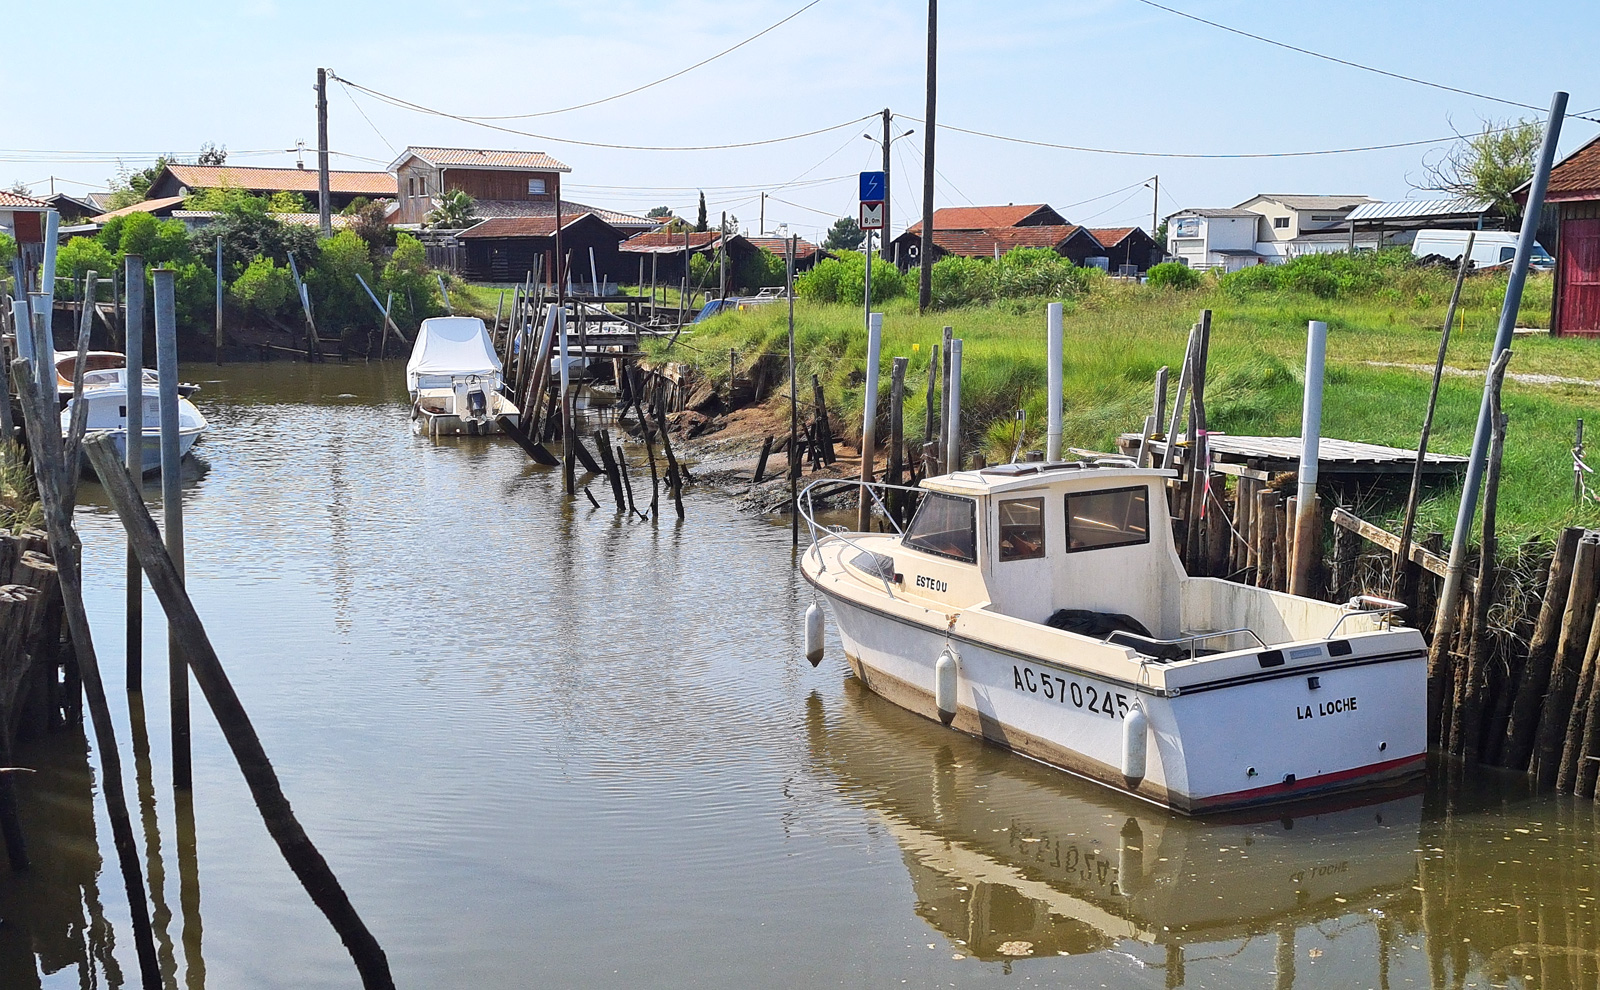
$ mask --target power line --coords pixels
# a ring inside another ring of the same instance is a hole
[[[1115,195],[1120,192],[1142,186],[1151,180],[1145,178],[1120,188],[1060,207],[1061,211],[1086,204]]]
[[[757,191],[788,187],[792,188],[818,185],[850,178],[850,173],[830,177],[781,183],[749,183],[733,185],[699,185],[675,186],[563,184],[565,188],[599,191],[661,191],[665,192],[684,191],[704,191],[708,190],[724,192]]]
[[[1256,153],[1232,153],[1220,154],[1164,152],[1112,149],[1070,145],[1004,135],[955,126],[941,122],[936,126],[940,129],[1007,142],[1066,151],[1119,156],[1182,159],[1263,159],[1309,157],[1368,152],[1450,143],[1461,139],[1461,135],[1367,146],[1307,151]],[[1493,128],[1489,132],[1502,131],[1508,128]],[[906,116],[910,120],[918,119]]]
[[[1419,85],[1528,110],[1544,113],[1548,108],[1541,107],[1409,76],[1315,51],[1255,34],[1198,16],[1151,0],[1136,0],[1142,4],[1227,32],[1291,51],[1356,69]],[[1566,116],[1583,116],[1572,114]]]
[[[704,151],[740,149],[789,142],[856,125],[879,115],[867,114],[841,123],[781,137],[713,145],[673,146],[640,146],[566,138],[515,129],[477,119],[424,106],[370,88],[338,76],[330,71],[329,76],[346,85],[396,107],[474,125],[509,134],[557,143],[616,150],[641,151]]]
[[[394,154],[398,154],[397,150],[382,133],[349,91],[349,87],[340,81],[341,89],[354,107],[367,123],[372,130],[389,149]]]
[[[559,109],[523,114],[499,115],[466,115],[472,120],[478,121],[527,119],[560,114],[599,105],[629,96],[677,78],[719,59],[749,44],[801,15],[823,0],[812,0],[799,9],[764,29],[732,46],[694,64],[653,81],[613,95]]]

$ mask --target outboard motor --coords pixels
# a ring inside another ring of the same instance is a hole
[[[473,385],[467,393],[467,412],[471,419],[478,420],[486,419],[487,414],[487,397],[481,385]]]

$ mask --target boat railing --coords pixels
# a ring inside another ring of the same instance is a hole
[[[1182,647],[1187,646],[1190,660],[1197,659],[1200,643],[1237,635],[1249,635],[1263,650],[1269,647],[1256,632],[1248,627],[1238,627],[1225,630],[1201,632],[1169,639],[1162,639],[1121,632],[1112,632],[1104,640],[1107,644],[1122,646],[1171,646]],[[1129,642],[1117,641],[1119,636],[1126,637]]]
[[[818,489],[829,488],[830,492],[855,488],[863,489],[899,536],[905,532],[882,498],[879,492],[898,491],[923,493],[924,489],[878,482],[869,482],[853,479],[820,479],[808,485],[799,495],[797,509],[808,528],[812,542],[806,552],[815,556],[820,571],[826,572],[826,563],[821,553],[822,545],[831,542],[840,542],[864,554],[872,555],[876,559],[879,555],[862,547],[847,535],[850,531],[842,526],[829,526],[816,520],[815,494]],[[891,582],[892,572],[886,575],[882,566],[872,568],[883,583],[886,594],[894,598]]]
[[[1405,603],[1364,594],[1353,597],[1341,607],[1346,610],[1323,638],[1332,639],[1346,620],[1355,616],[1382,616],[1387,618],[1407,607]]]

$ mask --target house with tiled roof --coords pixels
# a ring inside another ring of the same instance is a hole
[[[1091,228],[1090,232],[1101,246],[1108,262],[1108,272],[1118,274],[1130,269],[1129,274],[1141,274],[1165,258],[1165,249],[1139,226],[1110,228]]]
[[[177,198],[181,200],[203,189],[229,188],[263,196],[270,196],[280,191],[303,194],[315,209],[319,196],[318,172],[314,169],[296,168],[274,168],[222,165],[192,165],[169,163],[152,182],[146,194],[147,200]],[[329,195],[331,212],[338,213],[358,197],[368,199],[392,199],[397,195],[394,177],[386,172],[339,170],[329,170]]]
[[[1047,204],[1008,204],[1001,206],[977,206],[940,208],[934,211],[933,226],[935,231],[971,231],[1001,228],[1043,226],[1067,226],[1067,220]],[[907,228],[907,233],[920,233],[922,226],[920,220]]]
[[[1600,134],[1555,164],[1550,175],[1545,206],[1556,213],[1554,296],[1552,304],[1551,333],[1556,336],[1600,336]],[[1525,183],[1512,194],[1519,204],[1526,206],[1529,183]]]
[[[24,262],[27,266],[37,265],[42,258],[44,235],[43,216],[51,208],[43,200],[13,192],[0,190],[0,229],[15,239]]]
[[[1002,242],[1014,246],[1053,246],[1057,241],[1044,231],[1055,231],[1071,239],[1067,253],[1078,264],[1101,253],[1090,235],[1071,235],[1068,230],[1079,230],[1047,204],[1008,204],[997,206],[950,207],[935,209],[933,217],[934,241],[937,255],[987,256]],[[903,268],[919,264],[922,224],[918,220],[890,242],[894,260]],[[1036,231],[1030,235],[1017,235],[1008,231]],[[1001,254],[1010,248],[1000,247]]]
[[[542,274],[556,270],[556,219],[552,208],[549,214],[491,217],[455,234],[455,238],[463,247],[460,272],[470,279],[499,282],[520,281],[537,268]],[[570,260],[570,277],[576,291],[585,292],[592,282],[618,284],[638,279],[637,258],[621,256],[619,246],[628,235],[606,219],[603,211],[584,210],[561,215],[561,254]]]
[[[561,177],[572,168],[543,152],[409,146],[390,164],[389,171],[394,174],[400,207],[395,221],[406,224],[421,224],[437,199],[447,193],[461,190],[476,200],[478,216],[486,218],[525,215],[555,215],[555,204],[560,195]]]
[[[830,255],[816,245],[801,238],[795,238],[795,272],[809,271],[819,260]],[[787,250],[788,238],[782,237],[750,236],[746,235],[744,239],[753,247],[765,250],[779,258],[785,258]]]
[[[1016,248],[1047,248],[1079,265],[1090,263],[1090,259],[1104,257],[1104,250],[1088,229],[1078,225],[1060,224],[968,230],[944,230],[938,227],[936,218],[933,234],[935,262],[947,256],[997,258]],[[902,245],[902,260],[909,254],[914,258],[917,252],[905,252]],[[908,235],[903,235],[894,242],[900,246]],[[920,236],[913,246],[920,248]]]

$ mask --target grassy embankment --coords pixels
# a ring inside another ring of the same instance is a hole
[[[1137,430],[1151,407],[1154,372],[1167,364],[1175,384],[1188,329],[1203,307],[1214,313],[1206,405],[1211,429],[1234,434],[1299,435],[1306,321],[1319,318],[1329,324],[1329,353],[1324,418],[1324,435],[1415,448],[1429,388],[1428,372],[1375,364],[1433,365],[1453,273],[1409,267],[1378,288],[1326,298],[1302,291],[1209,284],[1189,292],[1104,281],[1066,305],[1065,432],[1067,445],[1109,450],[1119,432]],[[892,356],[911,357],[905,418],[909,434],[921,436],[930,349],[948,323],[964,341],[963,410],[969,450],[976,443],[993,459],[1008,458],[1014,441],[1012,409],[1028,409],[1026,449],[1043,447],[1045,368],[1045,300],[1008,301],[917,316],[913,302],[901,298],[886,304],[881,379],[886,392]],[[1570,448],[1576,419],[1590,416],[1596,391],[1593,386],[1509,381],[1503,403],[1510,418],[1499,514],[1502,540],[1548,533],[1565,524],[1600,525],[1600,506],[1573,506]],[[1482,394],[1482,378],[1504,294],[1505,276],[1485,273],[1468,279],[1447,364],[1476,372],[1476,377],[1447,376],[1443,382],[1431,450],[1466,454]],[[859,431],[865,336],[860,308],[800,302],[796,310],[801,382],[818,373],[851,430]],[[677,361],[704,359],[704,375],[726,377],[728,348],[736,348],[745,367],[759,354],[786,352],[786,309],[778,305],[717,318],[694,333],[691,350],[674,348]],[[1509,371],[1600,381],[1600,344],[1538,335],[1517,337]],[[1549,275],[1530,278],[1521,309],[1521,325],[1547,327],[1551,293]],[[1436,491],[1422,506],[1420,528],[1450,531],[1459,490]],[[1359,507],[1376,518],[1393,518],[1399,500],[1394,492],[1376,492]]]

